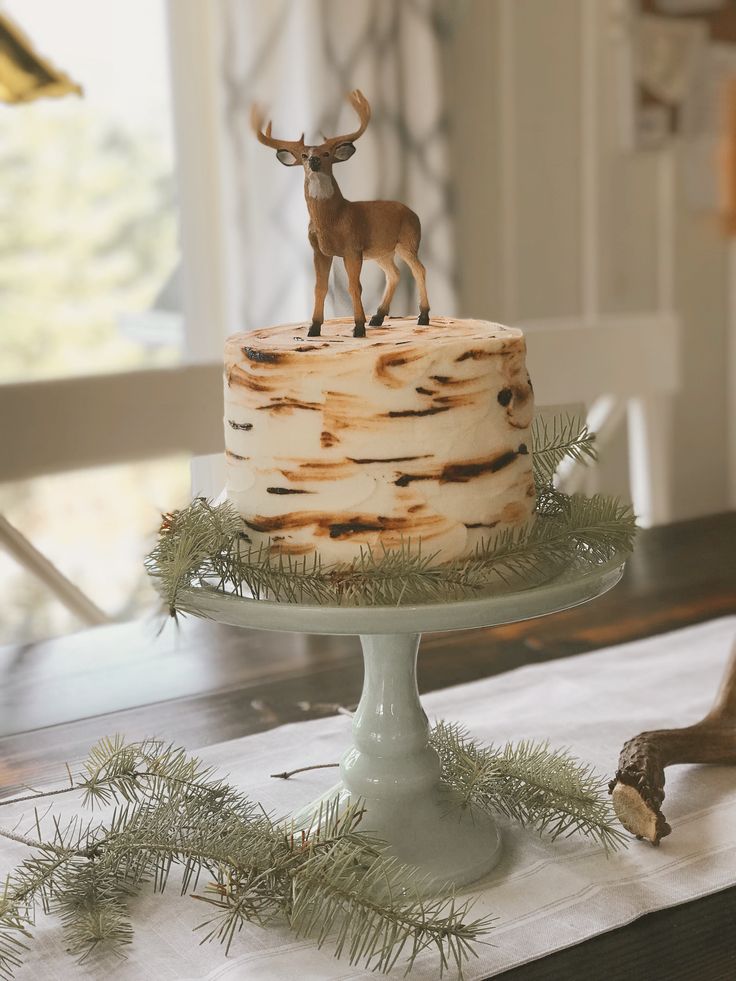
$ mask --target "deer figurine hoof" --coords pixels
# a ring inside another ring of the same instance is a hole
[[[365,323],[360,324],[356,323],[353,332],[353,337],[358,338],[362,338],[366,337]]]
[[[430,321],[429,320],[429,311],[424,311],[426,312],[421,312],[416,323],[420,326],[429,326]]]
[[[371,318],[369,322],[369,326],[374,327],[378,327],[383,325],[384,321],[384,316],[377,313]]]
[[[317,337],[321,336],[321,324],[319,323],[313,322],[310,327],[307,336],[312,337]]]

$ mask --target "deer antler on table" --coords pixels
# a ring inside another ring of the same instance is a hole
[[[736,641],[713,707],[701,721],[688,727],[643,732],[626,742],[621,752],[615,777],[609,786],[615,810],[620,821],[628,831],[656,845],[672,831],[660,808],[664,799],[665,767],[675,764],[690,763],[736,765]]]

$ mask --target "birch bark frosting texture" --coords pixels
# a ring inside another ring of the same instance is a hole
[[[352,339],[353,320],[326,321],[322,338],[307,340],[305,324],[286,325],[234,335],[227,340],[225,360],[225,427],[228,496],[246,520],[253,544],[270,541],[274,551],[294,555],[319,554],[325,562],[350,561],[364,546],[394,548],[421,540],[423,554],[435,554],[439,563],[464,555],[505,528],[526,523],[534,507],[530,429],[533,413],[533,394],[525,362],[526,349],[522,331],[482,321],[433,318],[429,327],[420,328],[412,318],[393,318],[386,327],[369,329],[368,339]]]

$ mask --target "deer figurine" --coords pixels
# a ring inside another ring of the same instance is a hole
[[[386,275],[386,287],[376,314],[370,319],[370,326],[381,326],[388,313],[400,276],[395,260],[397,255],[409,266],[418,287],[420,302],[419,325],[429,325],[429,302],[427,294],[425,268],[417,256],[422,231],[418,216],[406,206],[396,201],[349,201],[344,198],[332,172],[334,164],[348,160],[355,152],[355,141],[364,133],[371,117],[370,105],[360,90],[355,90],[347,97],[360,119],[360,126],[353,132],[325,139],[321,145],[307,146],[303,134],[298,141],[277,140],[271,136],[271,121],[263,128],[264,119],[259,108],[253,105],[251,120],[253,130],[261,143],[276,150],[277,159],[286,166],[302,166],[304,170],[304,191],[310,218],[309,240],[313,250],[315,273],[315,300],[309,337],[319,336],[324,319],[324,304],[332,262],[335,256],[342,257],[345,266],[354,313],[354,337],[365,337],[366,318],[361,298],[362,291],[360,276],[364,258],[376,261]]]

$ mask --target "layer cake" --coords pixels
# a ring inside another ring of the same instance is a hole
[[[525,362],[526,347],[522,331],[480,320],[432,318],[429,326],[418,327],[414,318],[392,318],[383,327],[369,328],[367,338],[352,338],[353,319],[326,320],[320,338],[308,338],[306,324],[290,324],[237,334],[227,339],[225,358],[225,432],[228,497],[244,518],[252,544],[270,543],[272,552],[300,556],[318,553],[326,564],[349,561],[367,547],[377,550],[419,546],[439,564],[471,553],[478,544],[530,519],[535,505],[530,432],[534,395]]]

